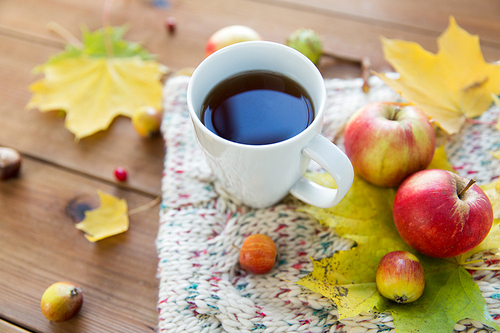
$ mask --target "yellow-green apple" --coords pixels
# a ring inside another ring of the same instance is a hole
[[[137,133],[143,137],[149,137],[154,135],[159,132],[161,124],[162,118],[162,111],[150,106],[143,105],[136,109],[131,119],[133,126]]]
[[[425,286],[425,279],[423,267],[416,256],[406,251],[393,251],[385,255],[379,263],[376,273],[376,284],[377,288],[382,295],[387,298],[398,303],[409,303],[418,299],[423,293]]]
[[[241,25],[231,25],[220,29],[210,36],[205,46],[205,57],[222,48],[226,46],[240,42],[246,41],[250,41],[261,40],[260,35],[253,29],[249,27]]]
[[[435,149],[435,131],[428,118],[418,107],[402,103],[386,102],[373,102],[362,107],[354,113],[346,124],[344,136],[346,154],[350,159],[356,173],[375,185],[386,187],[393,187],[398,185],[407,177],[413,173],[426,168],[430,163],[433,157]]]
[[[64,282],[57,282],[48,287],[43,294],[41,300],[41,311],[46,318],[51,321],[57,322],[69,320],[79,312],[83,302],[83,295],[81,289],[72,283],[63,281]]]
[[[323,53],[322,42],[318,34],[314,30],[310,29],[301,28],[294,31],[286,40],[286,45],[291,47],[297,50],[302,53],[307,57],[315,64],[317,65],[321,56]]]
[[[487,196],[474,180],[470,180],[452,172],[438,169],[420,171],[407,178],[397,190],[393,208],[393,216],[396,227],[403,240],[414,249],[428,256],[443,258],[454,257],[469,251],[481,243],[490,231],[493,220],[493,213],[492,206]]]

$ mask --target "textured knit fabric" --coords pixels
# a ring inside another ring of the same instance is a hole
[[[300,202],[289,196],[281,203],[271,208],[254,210],[241,205],[223,191],[213,176],[196,141],[186,103],[187,76],[178,76],[167,81],[164,92],[165,101],[162,127],[166,148],[165,165],[162,186],[163,195],[157,244],[159,260],[158,273],[160,283],[158,304],[159,318],[158,332],[383,332],[394,331],[394,322],[389,313],[369,313],[339,321],[333,301],[293,283],[313,270],[310,258],[319,259],[353,246],[352,241],[339,237],[333,229],[324,228],[308,214],[295,211]],[[449,159],[460,174],[477,179],[480,184],[488,183],[500,176],[500,163],[488,152],[500,149],[500,133],[489,124],[467,124],[460,134],[449,139],[445,146]],[[360,107],[372,101],[398,101],[400,97],[375,76],[370,79],[371,90],[367,93],[362,92],[362,80],[326,80],[327,100],[323,134],[342,148],[342,129],[348,118]],[[238,264],[239,249],[247,236],[256,233],[265,233],[275,241],[280,255],[277,264],[270,273],[263,275],[248,274]],[[500,283],[497,271],[478,271],[473,274],[495,320],[500,318]],[[480,323],[466,319],[454,326],[456,331],[469,332],[490,331]],[[498,108],[492,107],[479,120],[486,122],[495,121],[498,116]]]

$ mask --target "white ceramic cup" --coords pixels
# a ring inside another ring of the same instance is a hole
[[[197,138],[212,170],[227,192],[246,205],[256,208],[268,207],[277,203],[289,193],[309,204],[323,208],[331,207],[340,202],[352,185],[354,174],[352,166],[347,156],[335,145],[320,134],[323,122],[326,94],[323,78],[316,66],[301,53],[283,44],[264,41],[251,41],[238,43],[225,47],[209,56],[195,69],[187,89],[187,103]],[[199,118],[205,98],[218,83],[237,74],[255,70],[276,72],[287,76],[301,85],[308,93],[312,101],[315,117],[312,123],[304,130],[295,136],[280,142],[262,145],[252,145],[236,143],[225,139],[208,130]],[[309,163],[309,159],[313,159],[327,171],[335,180],[337,189],[323,187],[303,177]]]

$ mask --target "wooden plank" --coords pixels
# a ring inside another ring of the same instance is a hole
[[[56,115],[23,110],[30,97],[27,87],[37,78],[31,74],[31,69],[44,62],[53,54],[63,49],[63,40],[46,29],[47,22],[55,21],[78,37],[81,23],[93,30],[101,26],[103,0],[1,0],[0,6],[0,144],[21,150],[24,156],[21,177],[0,183],[0,319],[0,332],[153,332],[157,322],[157,283],[156,279],[157,259],[154,243],[158,225],[158,207],[131,216],[131,226],[129,232],[95,243],[89,243],[73,225],[83,208],[97,206],[97,189],[128,199],[129,208],[141,206],[160,194],[163,153],[163,139],[143,140],[136,135],[128,119],[118,118],[107,131],[76,143]],[[195,66],[202,60],[205,42],[215,30],[231,24],[243,24],[255,28],[267,40],[282,42],[294,29],[308,27],[320,32],[327,50],[355,60],[369,55],[376,70],[389,69],[382,55],[379,36],[416,41],[431,52],[436,50],[435,39],[446,26],[449,13],[453,13],[463,27],[482,36],[484,54],[488,61],[500,60],[498,7],[484,7],[492,1],[445,0],[441,2],[381,0],[344,2],[336,0],[171,0],[168,8],[155,8],[146,0],[116,1],[113,7],[111,21],[112,25],[131,24],[127,39],[141,42],[165,64],[175,69]],[[43,292],[52,282],[69,280],[83,286],[85,299],[81,314],[66,323],[50,323],[40,314],[39,303]],[[320,67],[326,77],[340,77],[359,76],[359,68],[351,64],[326,62]],[[129,170],[129,181],[124,184],[116,184],[111,173],[116,166],[122,166]],[[175,16],[178,23],[176,34],[168,34],[163,25],[167,16]],[[428,8],[439,8],[431,13]]]
[[[334,0],[249,0],[290,7],[306,11],[326,13],[332,16],[367,23],[378,26],[392,27],[400,30],[415,31],[431,35],[442,32],[447,27],[450,16],[454,16],[460,26],[473,34],[478,34],[485,45],[491,44],[499,46],[500,42],[500,3],[495,0],[442,0],[438,1],[430,0],[397,0],[352,0],[348,1]]]
[[[127,232],[93,243],[86,240],[81,232],[75,228],[74,224],[82,214],[82,209],[99,206],[97,189],[127,200],[129,210],[151,202],[152,198],[84,177],[25,157],[19,177],[0,182],[0,249],[0,317],[35,332],[152,332],[157,322],[156,302],[158,285],[155,277],[157,266],[155,242],[158,225],[159,206],[130,216],[130,227]],[[40,312],[40,298],[46,288],[52,283],[66,280],[82,286],[84,294],[84,304],[78,316],[66,323],[49,323]]]
[[[13,147],[26,154],[45,160],[49,160],[58,165],[108,181],[115,182],[113,171],[116,167],[121,166],[128,170],[128,181],[120,184],[120,186],[131,188],[156,196],[160,195],[164,153],[162,136],[150,139],[141,138],[133,128],[129,118],[120,117],[111,125],[109,130],[75,142],[74,137],[64,126],[64,119],[57,117],[57,112],[41,113],[36,110],[26,110],[25,107],[31,95],[27,87],[39,77],[30,73],[35,66],[44,62],[52,54],[58,50],[50,46],[35,44],[33,42],[0,35],[0,101],[0,145]]]
[[[29,331],[27,331],[19,327],[0,319],[0,332],[7,333],[29,333]]]
[[[366,55],[372,60],[373,68],[378,71],[390,68],[383,58],[380,36],[415,41],[431,52],[437,51],[436,39],[440,32],[422,34],[421,31],[404,31],[389,27],[380,26],[376,24],[331,16],[328,11],[316,12],[306,11],[299,9],[249,1],[216,1],[206,2],[199,0],[183,1],[181,6],[177,8],[173,7],[172,12],[176,12],[198,23],[197,25],[189,25],[190,31],[184,35],[180,33],[183,21],[179,21],[179,35],[174,38],[191,38],[193,42],[200,44],[208,38],[212,32],[219,28],[232,24],[243,24],[254,28],[261,33],[264,39],[279,42],[283,42],[288,35],[297,28],[306,27],[313,29],[319,33],[323,39],[326,50],[348,58],[359,59]],[[482,50],[487,61],[495,61],[500,59],[500,46],[485,45]],[[190,13],[188,17],[186,13]]]
[[[131,28],[127,36],[130,40],[141,42],[153,53],[157,54],[161,62],[175,69],[195,66],[203,59],[204,45],[211,34],[221,27],[233,24],[247,25],[259,31],[264,39],[283,43],[287,36],[297,28],[306,27],[316,30],[323,38],[326,50],[348,58],[359,59],[364,56],[369,56],[376,71],[389,69],[388,64],[384,61],[379,38],[383,36],[390,38],[397,38],[417,42],[430,51],[436,52],[436,38],[447,25],[448,13],[461,9],[465,16],[469,7],[475,5],[476,1],[467,6],[462,0],[455,8],[453,0],[447,0],[446,4],[439,6],[441,15],[438,20],[427,11],[421,20],[419,29],[389,21],[382,21],[393,15],[393,9],[388,5],[379,9],[383,14],[377,14],[381,19],[362,19],[352,14],[343,14],[327,9],[336,6],[336,2],[316,0],[306,2],[299,0],[214,0],[209,2],[201,0],[171,0],[167,9],[156,8],[149,5],[150,1],[117,1],[112,10],[112,24],[117,25],[129,23]],[[43,3],[35,0],[25,0],[26,6],[19,6],[17,0],[3,0],[4,13],[15,13],[14,17],[24,17],[30,24],[11,18],[9,14],[0,14],[0,25],[53,39],[56,37],[47,31],[45,23],[52,20],[58,22],[78,37],[81,23],[86,24],[91,31],[101,26],[102,0],[90,0],[83,2],[76,0],[50,0]],[[483,29],[492,31],[491,35],[496,35],[498,5],[489,12],[473,20],[477,26],[483,23]],[[496,43],[487,43],[482,45],[486,61],[497,61],[500,57],[500,46]],[[176,33],[171,35],[164,30],[164,19],[169,16],[176,16],[178,23]],[[401,7],[408,12],[412,12],[415,1],[405,1],[401,4],[394,0],[378,0]],[[426,27],[428,19],[438,25],[434,30]],[[371,10],[372,2],[364,2],[368,14]],[[284,6],[283,1],[295,1],[294,6]],[[351,11],[356,12],[357,7],[353,5]],[[314,10],[310,10],[311,6],[320,6]],[[428,10],[429,6],[421,6],[423,10]],[[481,18],[491,16],[495,20]],[[400,20],[405,21],[405,15]]]
[[[115,121],[109,130],[75,143],[72,136],[63,126],[63,120],[52,114],[42,114],[36,111],[24,111],[25,106],[30,97],[27,87],[37,78],[31,74],[32,68],[46,61],[52,54],[61,50],[62,46],[53,41],[56,37],[45,28],[48,21],[56,21],[76,35],[82,22],[91,30],[101,26],[102,0],[57,0],[43,1],[27,0],[20,3],[15,0],[5,0],[0,3],[0,23],[4,29],[0,37],[0,117],[0,145],[11,146],[34,157],[50,160],[59,165],[109,181],[115,181],[112,174],[115,167],[122,166],[129,170],[129,182],[121,185],[159,196],[163,156],[163,143],[161,139],[143,140],[136,135],[128,119],[120,118]],[[319,32],[324,40],[325,49],[345,57],[356,59],[369,55],[375,70],[379,71],[390,68],[383,58],[379,37],[400,38],[417,42],[430,51],[436,51],[435,37],[372,25],[368,23],[332,17],[327,10],[319,13],[242,0],[215,0],[208,2],[200,0],[170,1],[170,7],[166,10],[148,6],[146,1],[117,2],[113,8],[112,24],[130,23],[131,29],[128,35],[131,40],[141,41],[166,64],[175,68],[196,66],[203,58],[204,44],[213,31],[230,24],[244,24],[255,28],[262,34],[264,39],[282,42],[289,33],[300,26],[307,26]],[[355,77],[360,75],[359,68],[348,64],[340,65],[328,63],[320,67],[325,77]],[[178,19],[178,29],[174,35],[168,35],[163,27],[164,18],[171,15]],[[485,46],[483,50],[487,61],[500,60],[500,48]],[[36,140],[25,133],[36,133]]]

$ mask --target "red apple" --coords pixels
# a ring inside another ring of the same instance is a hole
[[[249,27],[241,25],[231,25],[223,28],[215,32],[209,39],[206,44],[205,49],[205,57],[222,48],[226,46],[240,42],[247,41],[261,40],[260,35],[256,31]]]
[[[364,106],[353,114],[346,125],[344,136],[346,154],[350,158],[355,172],[373,184],[386,187],[393,187],[398,185],[411,174],[424,169],[429,165],[433,157],[435,149],[435,132],[426,115],[417,107],[402,103],[382,102],[374,102]]]
[[[417,300],[423,293],[425,285],[425,279],[423,267],[417,257],[411,253],[404,251],[393,251],[385,255],[379,263],[376,273],[376,284],[377,288],[382,295],[387,298],[398,303],[408,303]]]
[[[397,191],[393,208],[394,221],[398,231],[404,241],[419,252],[429,256],[443,258],[454,257],[469,251],[481,243],[490,231],[493,220],[493,210],[490,202],[483,190],[472,181],[459,175],[445,170],[434,169],[420,171],[407,178],[401,185]]]

